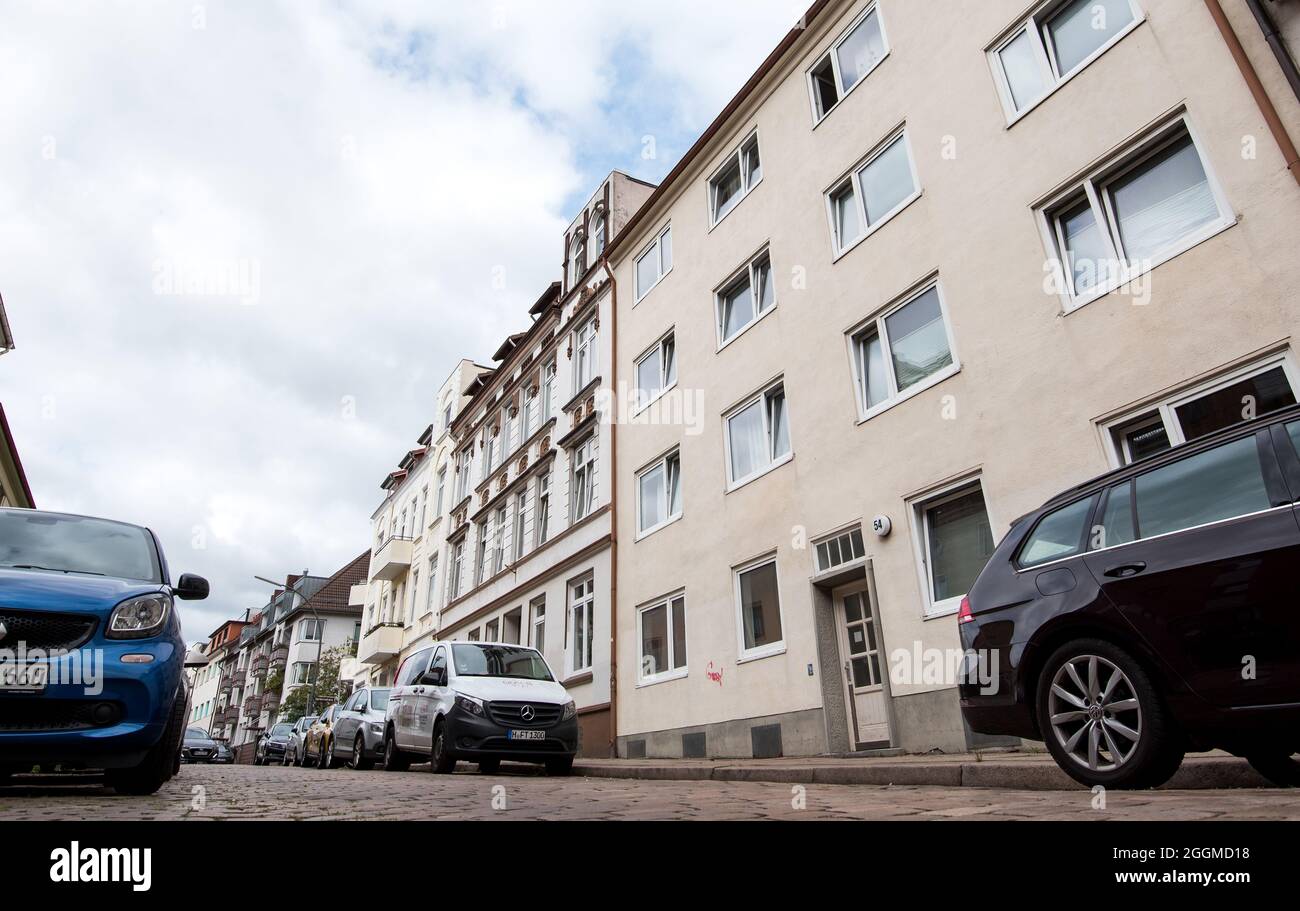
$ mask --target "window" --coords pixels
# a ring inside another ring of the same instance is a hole
[[[580,232],[572,244],[570,254],[569,289],[576,287],[587,270],[586,239]]]
[[[732,154],[709,182],[709,188],[712,224],[717,225],[762,179],[762,169],[757,134],[753,134]]]
[[[1264,416],[1297,402],[1294,368],[1288,356],[1280,355],[1212,380],[1111,424],[1108,429],[1114,464],[1127,464],[1244,421]]]
[[[1086,525],[1097,498],[1091,497],[1058,509],[1042,518],[1021,547],[1019,558],[1020,568],[1028,568],[1063,559],[1079,554],[1083,551],[1089,530]]]
[[[523,392],[524,399],[521,436],[521,444],[530,438],[538,425],[537,419],[538,415],[538,392],[535,386],[528,385]]]
[[[432,613],[435,602],[437,582],[437,571],[439,558],[437,553],[428,558],[428,566],[426,592],[424,614]]]
[[[499,641],[499,622],[496,618],[486,624],[484,637],[484,641],[491,642],[495,642]]]
[[[450,430],[453,415],[452,410],[452,405],[449,403],[444,406],[442,423],[443,431]]]
[[[465,543],[463,539],[454,545],[450,576],[448,586],[448,596],[449,600],[457,598],[461,593],[461,587],[465,547]]]
[[[675,339],[673,333],[669,333],[649,351],[636,361],[637,398],[639,407],[643,407],[676,383]]]
[[[926,614],[932,616],[955,611],[994,550],[994,543],[981,486],[978,481],[939,495],[916,505],[917,527],[920,533],[921,559],[925,572],[927,596]]]
[[[1008,117],[1014,121],[1134,28],[1141,20],[1141,13],[1131,0],[1051,0],[1040,5],[1028,19],[1015,25],[1005,38],[991,48],[989,53]]]
[[[776,558],[772,557],[735,571],[735,583],[739,620],[741,659],[756,658],[776,653],[784,649]]]
[[[865,78],[886,55],[888,48],[877,8],[873,6],[848,29],[809,71],[809,77],[815,121],[820,121],[854,88]]]
[[[1097,547],[1108,547],[1222,521],[1269,509],[1271,505],[1264,478],[1255,437],[1247,436],[1151,471],[1110,489],[1102,523],[1103,534],[1094,539]]]
[[[1232,223],[1232,216],[1211,182],[1207,167],[1182,117],[1066,190],[1042,209],[1052,259],[1057,269],[1067,310],[1089,301],[1147,271]]]
[[[446,468],[444,467],[438,470],[437,478],[436,495],[434,509],[434,515],[435,519],[442,514],[446,478]]]
[[[291,683],[294,685],[309,685],[314,681],[315,675],[315,663],[299,662],[292,665],[292,676]]]
[[[507,510],[506,506],[500,506],[495,512],[492,548],[492,575],[494,576],[504,570],[505,556],[505,544],[504,540],[507,526]]]
[[[479,628],[476,627],[468,632],[467,639],[468,641],[475,642],[480,641],[481,632]]]
[[[594,217],[591,233],[591,255],[594,260],[599,260],[603,253],[607,244],[608,234],[608,224],[606,215],[602,212]]]
[[[455,487],[455,503],[458,504],[469,495],[473,452],[471,448],[463,451],[459,454]]]
[[[483,475],[485,479],[494,471],[498,463],[497,457],[498,449],[498,427],[484,428],[483,437],[483,450],[484,454]]]
[[[641,608],[638,613],[639,652],[640,656],[639,679],[643,684],[685,676],[687,667],[684,608],[685,603],[684,594],[677,594],[665,600]]]
[[[672,254],[671,225],[662,232],[638,258],[636,262],[636,298],[638,302],[655,287],[672,268]]]
[[[770,254],[765,251],[752,261],[743,273],[728,282],[716,295],[717,319],[719,346],[725,345],[742,331],[776,306],[771,273]]]
[[[679,454],[675,451],[638,474],[638,533],[644,535],[679,517],[681,513],[680,469]]]
[[[855,527],[849,530],[815,544],[817,571],[821,573],[858,560],[864,559],[865,555],[862,532],[860,527]]]
[[[571,509],[572,522],[576,522],[586,517],[592,510],[595,500],[596,476],[596,437],[592,435],[574,449],[572,454]]]
[[[792,455],[784,388],[779,382],[738,408],[726,418],[726,432],[729,481],[731,486],[735,487],[787,461]]]
[[[535,537],[537,546],[543,545],[548,538],[550,478],[549,472],[540,476],[537,481],[535,517]]]
[[[574,361],[575,393],[582,390],[594,379],[597,362],[596,340],[597,336],[596,319],[593,315],[575,332],[574,345]]]
[[[593,662],[592,652],[594,639],[594,579],[589,577],[570,584],[569,628],[570,635],[569,646],[570,674],[590,668]]]
[[[515,494],[513,530],[513,549],[512,562],[517,562],[525,555],[525,532],[527,493],[526,489]]]
[[[542,369],[542,380],[540,390],[540,412],[541,420],[543,424],[551,418],[553,411],[553,394],[556,371],[556,366],[553,360]]]
[[[427,485],[422,488],[420,503],[419,524],[416,530],[418,537],[427,527],[428,488]]]
[[[540,652],[544,652],[545,646],[545,615],[546,611],[545,596],[541,596],[530,603],[531,646]]]
[[[489,544],[492,536],[491,521],[489,517],[476,526],[477,534],[477,545],[475,563],[475,586],[481,584],[490,574],[488,570]]]
[[[414,567],[411,571],[411,582],[409,588],[409,599],[406,611],[406,625],[413,625],[415,618],[415,611],[419,582],[419,569]]]
[[[299,623],[299,641],[316,641],[322,637],[325,621],[313,619],[305,619]]]
[[[906,134],[901,130],[889,138],[860,165],[835,185],[827,194],[836,255],[845,253],[918,196],[920,191]]]
[[[907,392],[916,392],[956,372],[951,335],[937,285],[932,285],[921,292],[873,318],[851,335],[852,349],[860,414],[864,419],[882,406],[896,401]]]

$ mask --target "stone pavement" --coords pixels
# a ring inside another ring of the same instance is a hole
[[[187,820],[536,820],[875,820],[1008,819],[1146,820],[1277,819],[1300,820],[1300,791],[1258,789],[1109,792],[1101,809],[1090,792],[930,786],[878,786],[709,780],[679,781],[626,780],[590,777],[548,778],[525,766],[504,766],[502,775],[482,776],[466,765],[454,776],[433,775],[425,765],[406,773],[240,766],[187,766],[157,794],[145,798],[116,796],[91,775],[71,778],[17,778],[17,784],[0,788],[0,820],[182,819]]]

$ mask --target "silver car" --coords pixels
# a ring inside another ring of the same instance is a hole
[[[302,766],[305,753],[305,740],[306,732],[319,716],[307,715],[295,722],[290,732],[288,744],[284,754],[283,765]]]
[[[349,768],[364,770],[373,767],[375,761],[382,758],[386,713],[391,690],[387,688],[362,687],[349,697],[338,714],[327,748],[326,768],[332,766],[335,760],[345,760]]]

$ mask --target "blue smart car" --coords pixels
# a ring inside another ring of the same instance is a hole
[[[0,780],[32,766],[104,769],[108,783],[122,794],[152,794],[177,771],[188,698],[184,673],[185,648],[173,600],[207,598],[208,582],[198,576],[182,575],[173,586],[160,545],[151,530],[117,521],[31,510],[0,509]]]

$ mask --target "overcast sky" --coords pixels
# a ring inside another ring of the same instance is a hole
[[[212,582],[211,600],[182,606],[186,639],[202,639],[222,621],[264,603],[268,589],[251,579],[303,570],[327,576],[368,547],[370,514],[382,499],[378,484],[434,417],[433,395],[461,355],[485,362],[506,334],[527,326],[527,307],[559,273],[563,230],[600,179],[614,167],[657,182],[789,29],[805,5],[787,0],[660,0],[655,4],[334,0],[6,2],[0,18],[0,283],[18,348],[0,362],[0,391],[38,506],[145,523],[160,534],[174,572],[200,572]]]

